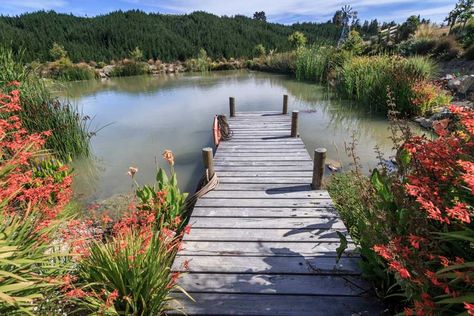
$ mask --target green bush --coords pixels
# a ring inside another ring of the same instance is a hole
[[[128,60],[124,60],[123,62],[115,66],[111,72],[110,71],[110,76],[113,77],[121,77],[130,76],[143,75],[149,73],[149,69],[148,64],[140,62],[132,61]]]
[[[465,56],[463,57],[469,60],[474,60],[474,43],[470,45],[465,51],[463,56]]]
[[[53,62],[48,65],[48,74],[52,79],[64,81],[69,81],[90,80],[98,77],[95,71],[92,67],[85,63],[74,64],[66,57],[54,62]]]
[[[435,48],[433,50],[433,55],[438,58],[444,60],[450,60],[456,58],[460,55],[462,50],[461,49],[459,45],[459,44],[454,37],[450,36],[444,36],[437,40]]]
[[[433,50],[436,46],[436,40],[428,38],[414,38],[406,41],[401,44],[399,48],[401,54],[405,56],[421,55],[423,56],[431,54]]]
[[[284,53],[279,53],[269,54],[261,61],[254,62],[254,69],[282,73],[291,74],[295,73],[296,67],[296,52],[286,52]]]

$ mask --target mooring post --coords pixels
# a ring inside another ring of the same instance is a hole
[[[230,117],[235,117],[235,98],[233,97],[229,97],[229,103],[230,113]]]
[[[320,190],[322,185],[322,181],[324,173],[324,170],[326,155],[327,150],[324,148],[317,148],[314,152],[313,172],[312,185],[312,189],[315,190]]]
[[[282,114],[284,115],[288,114],[288,95],[283,95],[283,107]]]
[[[213,153],[213,149],[209,147],[202,149],[202,154],[204,166],[206,170],[206,174],[207,182],[214,176],[215,170],[214,172]]]
[[[292,113],[291,130],[291,137],[298,137],[298,117],[299,111],[293,111]]]

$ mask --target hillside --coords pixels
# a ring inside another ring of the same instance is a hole
[[[200,48],[204,48],[212,58],[250,56],[256,44],[262,44],[268,49],[276,49],[283,52],[289,49],[288,36],[295,31],[301,31],[306,35],[310,43],[318,40],[335,41],[339,35],[339,27],[330,23],[311,23],[295,24],[290,26],[259,21],[243,16],[221,17],[203,12],[196,12],[186,15],[149,14],[139,11],[118,11],[105,15],[89,18],[57,13],[53,11],[41,11],[13,17],[0,16],[0,44],[17,50],[24,48],[26,61],[37,60],[44,61],[49,59],[49,51],[54,41],[64,46],[73,61],[107,61],[126,57],[132,49],[138,46],[143,50],[145,58],[160,59],[164,61],[181,60],[196,56]]]

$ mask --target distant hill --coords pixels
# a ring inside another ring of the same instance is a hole
[[[339,37],[340,28],[331,23],[310,23],[294,24],[290,26],[259,21],[244,16],[222,17],[203,12],[196,12],[185,15],[150,14],[139,11],[116,12],[90,18],[57,13],[53,11],[40,11],[14,17],[0,16],[0,45],[11,47],[16,51],[23,47],[26,51],[25,58],[29,61],[36,60],[45,61],[49,59],[49,51],[54,41],[64,46],[73,61],[106,61],[127,57],[130,51],[137,46],[143,50],[145,59],[153,58],[165,61],[181,60],[196,56],[200,48],[204,48],[212,58],[251,56],[254,48],[257,44],[263,44],[266,49],[289,50],[288,35],[295,31],[301,31],[306,35],[310,43],[317,41],[327,41],[334,42]]]

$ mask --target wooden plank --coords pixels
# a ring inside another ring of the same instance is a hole
[[[281,171],[256,171],[246,172],[242,171],[232,172],[221,171],[217,173],[219,177],[289,177],[287,178],[295,177],[299,178],[304,177],[312,177],[312,171],[299,171],[301,172],[291,171],[287,172]]]
[[[209,192],[201,198],[206,199],[210,198],[231,199],[276,199],[274,198],[282,199],[280,198],[289,199],[330,199],[328,192],[323,190],[313,191],[297,191],[287,192],[283,190],[265,191],[238,191],[234,192],[226,191],[218,191],[214,190],[214,191]]]
[[[359,275],[361,272],[358,263],[360,258],[342,257],[337,263],[335,257],[313,256],[288,257],[280,256],[249,256],[245,257],[237,256],[178,256],[174,263],[173,270],[177,271],[181,271],[213,273],[241,273],[264,274],[292,274],[331,275]]]
[[[271,161],[291,161],[295,163],[293,164],[298,164],[302,161],[308,163],[308,164],[312,162],[308,155],[297,156],[297,155],[293,156],[281,155],[272,154],[272,155],[247,157],[245,156],[234,155],[230,156],[229,155],[221,156],[216,155],[214,159],[215,163],[223,162],[238,161],[262,161],[266,162]]]
[[[267,166],[234,166],[220,165],[215,167],[215,171],[220,172],[242,172],[246,171],[251,172],[249,171],[260,172],[274,172],[278,171],[287,172],[300,172],[307,171],[312,172],[313,168],[309,163],[304,165],[299,165],[293,166],[289,165],[283,166],[271,166],[273,165]]]
[[[232,228],[230,224],[220,228],[202,228],[192,227],[192,233],[183,238],[187,241],[209,241],[213,240],[224,241],[238,241],[261,242],[297,242],[314,244],[320,242],[334,242],[338,243],[340,239],[336,231],[345,232],[345,228],[343,224],[334,223],[333,229],[328,229],[329,224],[315,224],[310,228],[278,228],[264,229],[256,227],[250,228],[245,228],[239,227],[245,225],[238,222],[236,227]],[[246,227],[253,227],[248,222]],[[223,219],[223,223],[227,219]]]
[[[251,153],[245,152],[224,152],[214,156],[215,160],[235,160],[235,158],[246,158],[242,160],[260,160],[261,157],[265,158],[266,157],[273,160],[275,159],[282,160],[304,160],[311,161],[311,160],[307,152],[296,152],[292,153],[284,152],[271,152],[255,153],[249,152]]]
[[[178,284],[190,293],[196,292],[203,293],[235,293],[258,294],[271,294],[312,295],[322,295],[357,296],[362,294],[366,291],[345,278],[322,275],[279,275],[257,274],[218,274],[196,273],[186,273],[179,278]]]
[[[269,200],[270,199],[245,199],[200,199],[196,204],[197,206],[218,207],[226,206],[231,207],[250,207],[254,206],[259,207],[288,207],[299,208],[312,207],[310,208],[319,207],[327,207],[332,205],[332,201],[328,198],[329,199],[308,199],[310,200],[302,199],[297,200],[287,199],[283,199],[277,198]],[[236,179],[234,178],[225,178],[228,179]]]
[[[221,229],[226,228],[240,228],[245,229],[249,228],[270,229],[279,229],[286,230],[283,236],[300,233],[302,232],[295,232],[294,229],[302,229],[310,231],[332,229],[344,230],[345,228],[344,224],[336,217],[303,218],[289,218],[285,217],[281,218],[270,218],[266,217],[262,218],[254,217],[232,217],[230,216],[225,218],[221,217],[193,217],[189,222],[194,229],[201,228]],[[234,232],[234,231],[228,231],[229,236],[241,235]]]
[[[294,161],[289,161],[279,160],[278,161],[274,161],[270,162],[266,161],[219,161],[214,163],[214,167],[223,166],[221,167],[228,166],[266,166],[270,167],[281,166],[302,166],[306,167],[311,166],[312,168],[312,164],[307,161],[298,161],[297,165]]]
[[[223,207],[217,208],[195,207],[192,213],[193,218],[200,217],[207,217],[205,216],[214,217],[250,217],[269,218],[282,217],[299,218],[304,217],[315,218],[334,217],[338,216],[336,210],[332,208],[275,208],[231,208]]]
[[[220,183],[238,183],[243,184],[247,183],[274,184],[300,184],[305,183],[310,184],[312,179],[311,177],[290,178],[286,177],[279,178],[271,177],[220,177],[219,179]]]
[[[195,302],[193,302],[183,294],[176,293],[172,295],[180,302],[184,303],[187,313],[193,315],[237,315],[280,316],[323,316],[336,315],[341,316],[364,315],[380,315],[383,308],[379,302],[371,297],[333,296],[329,298],[325,296],[305,296],[283,295],[228,294],[208,293],[193,293],[192,296]],[[175,307],[181,307],[178,303]],[[176,314],[181,313],[176,310]]]
[[[247,183],[243,184],[237,183],[219,183],[215,190],[218,191],[243,191],[241,190],[248,191],[252,190],[259,191],[269,191],[269,193],[277,193],[283,191],[283,192],[306,191],[311,190],[310,184],[278,184],[256,183]]]
[[[286,256],[290,257],[311,256],[318,256],[337,257],[336,249],[340,246],[340,241],[329,241],[321,240],[303,243],[291,241],[289,242],[282,242],[262,241],[258,242],[252,241],[222,241],[212,240],[202,241],[184,240],[182,245],[183,247],[179,254],[182,255],[193,255],[197,256],[201,255],[236,256]],[[349,257],[355,248],[353,244],[349,243],[346,253]],[[191,236],[194,231],[191,228]]]
[[[218,152],[220,156],[221,155],[231,155],[235,153],[256,153],[273,154],[273,153],[290,155],[297,154],[305,154],[309,156],[307,152],[303,147],[294,149],[278,148],[279,147],[273,148],[251,148],[241,147],[239,148],[220,148]]]

